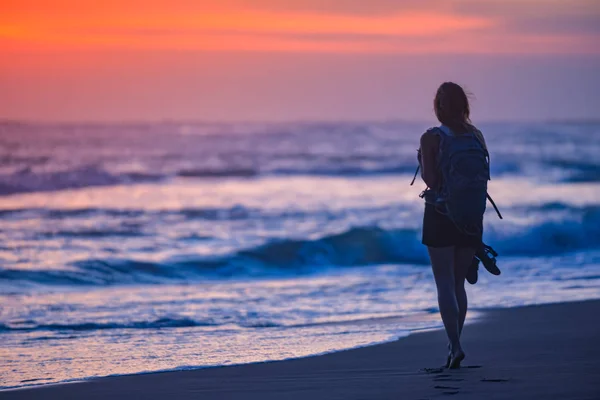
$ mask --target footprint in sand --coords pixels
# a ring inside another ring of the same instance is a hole
[[[420,371],[430,374],[438,374],[449,371],[446,367],[438,367],[434,368],[424,368]],[[480,365],[472,365],[468,366],[463,366],[457,370],[464,369],[475,369],[482,368],[482,366]]]
[[[461,378],[437,377],[433,379],[433,380],[437,382],[458,382],[463,381],[465,380]]]
[[[443,367],[438,367],[436,368],[424,368],[420,371],[422,371],[429,374],[435,374],[444,372],[446,369]]]
[[[510,379],[494,378],[484,378],[480,380],[482,381],[480,382],[508,382],[509,380]]]

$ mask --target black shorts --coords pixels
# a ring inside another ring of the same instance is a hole
[[[471,247],[476,248],[482,243],[482,235],[467,235],[458,230],[458,229],[448,216],[442,214],[436,210],[434,205],[426,203],[423,222],[423,230],[422,243],[429,247],[447,247],[451,246],[462,247]]]

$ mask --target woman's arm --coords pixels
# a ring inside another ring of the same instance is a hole
[[[423,180],[429,188],[437,189],[439,182],[439,178],[437,168],[437,157],[439,150],[439,138],[435,133],[428,131],[421,136],[420,143],[420,152],[421,174]]]

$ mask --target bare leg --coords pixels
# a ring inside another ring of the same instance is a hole
[[[450,247],[438,248],[428,247],[429,254],[438,294],[438,302],[441,316],[450,344],[451,353],[462,352],[460,344],[459,317],[459,307],[456,296],[455,290],[454,259],[455,247]]]
[[[467,312],[468,305],[467,296],[465,289],[465,278],[472,261],[475,252],[475,248],[468,248],[456,247],[454,254],[454,268],[455,290],[459,311],[459,338],[462,331]]]

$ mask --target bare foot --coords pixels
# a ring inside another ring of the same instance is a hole
[[[463,361],[465,357],[465,353],[460,349],[453,354],[452,355],[448,368],[451,369],[456,369],[460,368],[460,365],[462,361]]]
[[[450,354],[448,354],[446,362],[444,366],[444,368],[449,368],[452,358],[452,355]]]

